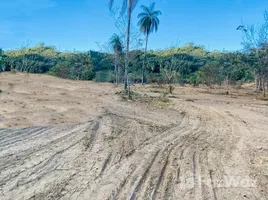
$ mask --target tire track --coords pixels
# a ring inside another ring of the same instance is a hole
[[[150,170],[156,159],[156,158],[158,155],[160,151],[159,149],[154,155],[151,161],[142,175],[139,179],[131,195],[130,196],[130,200],[134,200],[136,197],[136,196],[140,189],[144,180],[146,179]]]
[[[234,153],[242,151],[244,147],[241,143],[242,132],[245,127],[243,123],[213,105],[205,105],[185,102],[184,106],[186,115],[180,117],[181,121],[175,125],[159,126],[155,120],[155,128],[153,122],[140,117],[107,113],[88,124],[82,124],[64,129],[53,128],[46,134],[39,134],[37,130],[30,130],[37,135],[33,138],[25,133],[21,135],[13,133],[9,137],[6,131],[6,143],[2,141],[2,145],[14,142],[9,146],[22,145],[21,142],[15,142],[24,138],[26,142],[30,139],[38,142],[27,149],[20,147],[22,151],[17,154],[17,161],[12,159],[4,161],[5,168],[0,168],[0,199],[5,200],[14,197],[19,193],[23,193],[20,199],[38,198],[43,199],[47,194],[50,199],[111,199],[115,200],[128,199],[176,200],[209,199],[217,200],[232,197],[241,200],[245,197],[241,196],[245,190],[249,198],[252,192],[257,196],[258,190],[238,188],[234,190],[227,188],[217,189],[213,182],[231,173],[230,169],[242,175],[245,171],[235,171],[240,169],[237,163],[243,158],[234,159]],[[27,170],[19,172],[21,161],[30,166]],[[43,185],[43,180],[49,180],[50,185]],[[186,180],[193,180],[193,186],[187,184]],[[42,159],[34,154],[45,154]],[[50,139],[46,137],[54,134],[58,134]],[[5,151],[0,147],[0,155]],[[39,159],[40,163],[34,163],[35,159]],[[41,146],[35,145],[44,140]],[[169,115],[170,119],[177,115]],[[202,182],[208,180],[208,185]],[[71,173],[76,175],[70,177]]]

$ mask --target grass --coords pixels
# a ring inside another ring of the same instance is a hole
[[[131,99],[130,100],[134,102],[145,103],[153,105],[153,106],[162,107],[169,105],[171,101],[168,96],[167,93],[163,93],[158,97],[153,97],[146,94],[141,94],[137,92],[133,91],[131,91],[130,95]],[[123,99],[121,100],[128,100],[128,91],[126,90],[122,90],[122,91],[115,93],[118,95]]]
[[[151,97],[146,94],[141,94],[137,92],[133,91],[130,91],[130,100],[134,101],[135,102],[144,102],[142,103],[151,102],[153,99],[153,97]],[[123,99],[121,100],[129,100],[128,97],[128,91],[126,90],[122,90],[122,91],[115,93],[118,95]]]
[[[172,85],[154,85],[150,87],[154,88],[150,90],[150,92],[157,93],[165,93],[172,94],[175,89],[176,88]]]
[[[157,93],[162,93],[162,91],[161,90],[151,89],[150,92]]]
[[[184,101],[193,102],[194,102],[194,100],[189,98],[188,98]]]
[[[262,101],[268,101],[268,95],[264,96],[263,94],[259,95],[255,98]]]

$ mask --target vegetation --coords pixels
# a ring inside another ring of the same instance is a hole
[[[120,59],[123,52],[123,44],[119,35],[118,34],[114,34],[110,39],[109,45],[113,48],[114,54],[114,58],[115,74],[115,83],[118,84],[118,75],[121,71],[121,66]]]
[[[187,46],[171,48],[165,50],[148,52],[144,70],[146,77],[147,83],[172,84],[178,83],[181,84],[191,84],[195,86],[203,84],[210,86],[216,84],[221,85],[228,82],[231,86],[254,80],[255,68],[251,63],[254,63],[252,55],[250,54],[238,52],[207,52],[204,47],[191,44],[185,45]],[[99,82],[114,82],[123,83],[124,76],[118,68],[123,67],[124,62],[122,58],[121,47],[116,46],[117,43],[110,43],[114,44],[114,55],[92,51],[84,53],[78,52],[59,52],[53,47],[42,44],[29,48],[23,48],[19,50],[7,51],[3,52],[2,61],[2,65],[3,71],[7,71],[33,73],[46,73],[63,78],[79,80],[95,80]],[[129,63],[129,80],[133,83],[140,83],[142,80],[142,72],[141,67],[143,63],[143,58],[144,52],[137,50],[129,51],[130,62]],[[114,71],[115,55],[116,53],[117,79],[114,75]],[[118,39],[114,35],[112,39]]]
[[[145,63],[147,48],[148,43],[149,35],[155,31],[155,33],[158,29],[159,24],[160,22],[158,18],[158,16],[162,14],[161,11],[157,10],[157,11],[154,10],[155,6],[155,3],[152,3],[149,8],[143,5],[141,7],[143,11],[138,16],[139,20],[138,24],[140,27],[141,32],[146,36],[145,43],[144,55],[142,69],[142,85],[144,82],[144,71]]]
[[[255,74],[256,88],[257,91],[263,91],[264,96],[266,95],[266,91],[268,88],[268,64],[267,66],[268,60],[268,11],[264,11],[264,23],[261,25],[249,25],[251,26],[240,25],[237,29],[237,30],[241,30],[243,33],[243,44],[248,56],[250,56],[251,65],[254,70]]]
[[[32,73],[46,73],[63,78],[79,80],[94,80],[100,82],[105,82],[124,83],[124,88],[127,88],[128,83],[144,83],[144,79],[148,83],[169,84],[169,94],[173,91],[173,84],[191,84],[195,86],[202,84],[209,86],[218,85],[227,85],[228,93],[230,85],[240,85],[245,82],[256,81],[256,90],[265,92],[268,88],[268,11],[264,15],[265,21],[263,25],[259,26],[249,26],[241,25],[236,29],[242,31],[245,51],[241,52],[230,52],[208,51],[202,46],[198,46],[191,43],[181,47],[173,47],[162,50],[152,51],[147,51],[148,39],[150,34],[158,30],[160,11],[155,11],[155,3],[152,3],[149,7],[141,6],[142,12],[138,15],[139,23],[138,23],[141,33],[145,35],[145,47],[143,51],[137,49],[129,50],[131,28],[130,30],[132,12],[138,0],[123,0],[122,13],[127,13],[127,24],[124,38],[116,33],[110,38],[109,45],[112,49],[114,53],[92,51],[86,52],[60,52],[54,47],[43,44],[39,44],[34,47],[24,47],[18,50],[0,51],[0,71],[6,71]],[[112,8],[114,1],[110,0],[110,8]],[[126,43],[121,39],[126,38]]]
[[[3,61],[2,65],[3,71],[21,72],[30,73],[48,73],[62,78],[66,78],[78,80],[92,80],[95,75],[93,67],[93,62],[90,55],[90,52],[86,53],[72,52],[74,53],[64,52],[58,52],[55,48],[50,46],[45,46],[44,44],[40,44],[35,47],[29,48],[23,48],[19,50],[9,51],[4,52]]]
[[[125,63],[125,68],[124,83],[124,87],[126,90],[128,85],[130,87],[130,85],[128,83],[128,79],[129,61],[129,54],[130,40],[130,36],[131,20],[132,12],[134,9],[136,5],[138,0],[123,0],[122,10],[122,14],[123,13],[127,11],[127,25],[126,36],[126,40]],[[112,8],[114,1],[115,0],[110,0],[109,3],[110,9]],[[130,90],[130,88],[128,89]]]
[[[168,95],[169,94],[164,91],[163,93],[162,91],[160,96],[153,97],[149,95],[145,94],[141,94],[137,92],[133,91],[130,91],[130,98],[127,90],[123,90],[117,93],[122,99],[123,100],[127,100],[131,99],[132,101],[141,103],[145,103],[158,107],[163,107],[168,106],[171,102],[168,96]]]

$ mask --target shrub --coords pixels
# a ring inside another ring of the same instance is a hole
[[[96,72],[95,79],[96,82],[113,82],[114,80],[113,71],[106,70],[108,71],[100,71]]]

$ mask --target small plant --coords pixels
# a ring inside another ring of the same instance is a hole
[[[13,87],[14,89],[14,84],[12,83],[8,83],[8,85],[12,91]]]
[[[16,69],[12,67],[10,71],[11,73],[15,74],[16,73]]]
[[[3,92],[0,88],[0,94]]]
[[[268,97],[266,96],[260,95],[256,97],[258,98],[256,99],[263,101],[268,101]]]
[[[141,98],[142,96],[142,95],[138,93],[133,91],[123,90],[115,93],[117,94],[124,100],[130,99],[133,100],[137,100]]]
[[[180,111],[180,113],[183,117],[184,116],[186,115],[186,111]]]
[[[85,148],[85,150],[89,149],[91,145],[91,139],[87,136],[86,135],[83,139],[83,144]]]
[[[193,102],[194,102],[194,100],[189,98],[188,98],[184,101]]]
[[[173,85],[169,85],[168,88],[169,94],[172,94],[175,88]]]
[[[167,95],[167,93],[162,93],[162,94],[159,99],[161,101],[165,103],[166,103],[170,101]]]

